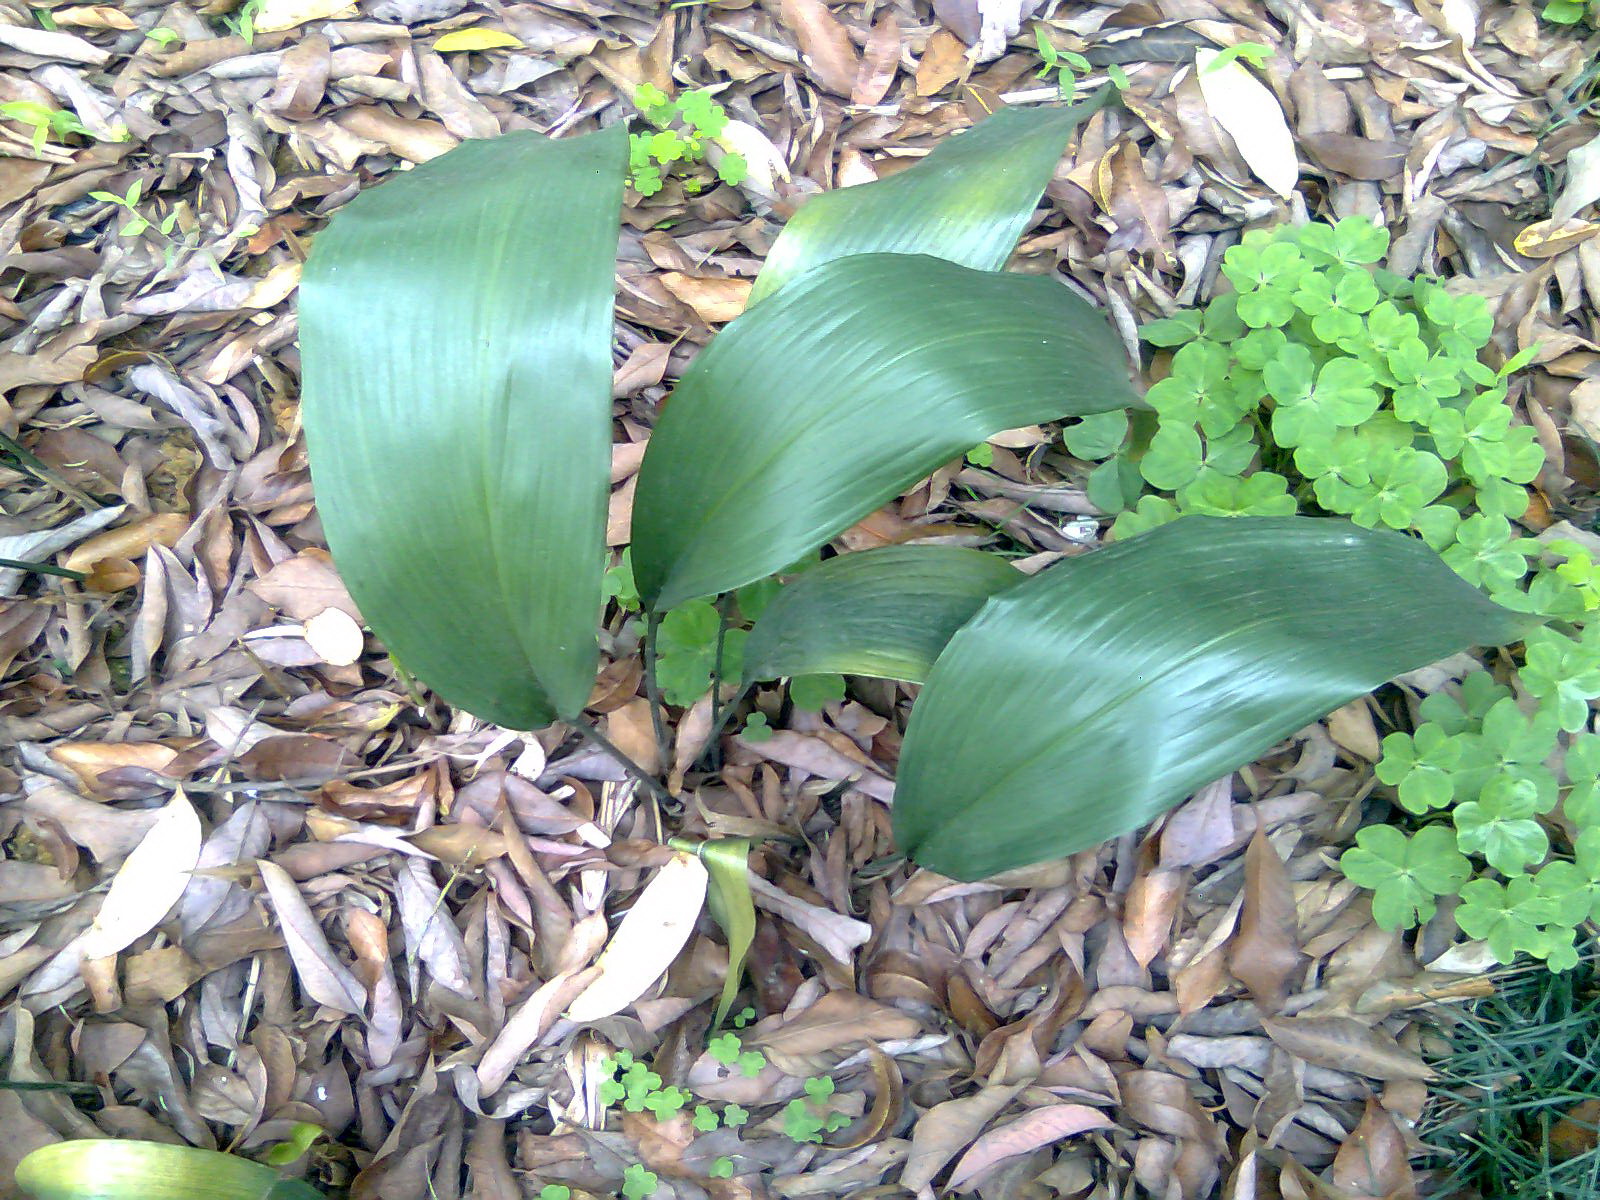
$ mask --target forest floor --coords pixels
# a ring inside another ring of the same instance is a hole
[[[888,812],[905,690],[868,683],[814,714],[771,705],[775,737],[727,740],[722,770],[697,774],[693,734],[676,751],[684,810],[664,812],[568,730],[502,731],[417,695],[368,636],[324,549],[297,414],[296,290],[309,239],[356,191],[459,143],[519,129],[571,134],[630,117],[636,89],[709,87],[746,134],[747,180],[628,199],[619,261],[611,546],[626,546],[633,476],[657,406],[685,364],[742,306],[777,228],[810,194],[886,176],[999,105],[1054,101],[1039,43],[1085,55],[1081,89],[1120,67],[1128,86],[1079,130],[1012,265],[1065,276],[1104,306],[1132,350],[1137,324],[1212,297],[1221,255],[1247,225],[1366,214],[1391,230],[1390,270],[1450,277],[1494,306],[1498,355],[1539,347],[1513,395],[1546,449],[1542,522],[1580,518],[1598,485],[1600,226],[1578,217],[1600,194],[1588,101],[1594,40],[1523,5],[1352,0],[1136,0],[1115,8],[975,0],[713,0],[675,5],[584,0],[273,0],[136,3],[0,5],[0,531],[0,558],[53,562],[70,575],[0,570],[0,1055],[9,1079],[98,1084],[101,1103],[0,1088],[0,1198],[21,1154],[66,1137],[141,1137],[256,1154],[308,1121],[326,1132],[301,1167],[330,1192],[388,1200],[639,1191],[642,1165],[665,1198],[978,1193],[984,1197],[1387,1197],[1426,1193],[1430,1060],[1451,1010],[1493,990],[1488,958],[1443,915],[1412,935],[1385,932],[1336,864],[1374,796],[1373,765],[1394,711],[1376,698],[1352,703],[1139,833],[1059,862],[970,885],[890,862]],[[582,1028],[559,1017],[564,985],[593,958],[661,855],[652,845],[682,830],[760,837],[744,1050],[765,1062],[751,1077],[705,1048],[727,952],[708,916],[666,979],[619,1015]],[[1052,428],[1000,438],[989,464],[955,463],[843,536],[844,549],[932,538],[1048,556],[1081,553],[1093,512]],[[1258,43],[1266,100],[1220,126],[1194,72],[1196,49]],[[693,1097],[677,1116],[601,1109],[602,1055],[625,1048]],[[640,732],[641,669],[618,615],[592,709],[618,741]],[[78,942],[123,868],[135,935],[117,955],[84,960]],[[180,786],[206,832],[194,875],[150,831]],[[850,1119],[820,1145],[792,1138],[791,1100]],[[395,505],[426,505],[396,479]]]

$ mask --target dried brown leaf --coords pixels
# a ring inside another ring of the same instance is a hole
[[[1374,1099],[1369,1097],[1362,1120],[1340,1147],[1332,1165],[1331,1173],[1334,1184],[1362,1200],[1410,1200],[1417,1195],[1415,1178],[1409,1163],[1409,1149],[1404,1135],[1393,1117]]]
[[[1246,986],[1260,1009],[1271,1014],[1281,1011],[1290,991],[1291,983],[1303,959],[1299,948],[1296,906],[1283,861],[1266,837],[1263,826],[1259,826],[1246,852],[1244,900],[1237,931],[1228,950],[1228,969]]]
[[[947,1184],[951,1190],[961,1189],[1003,1160],[1090,1130],[1112,1128],[1112,1122],[1098,1110],[1079,1104],[1059,1104],[1033,1109],[1021,1117],[985,1134],[977,1140],[956,1165]]]
[[[1262,1024],[1269,1036],[1286,1051],[1314,1065],[1350,1072],[1378,1079],[1431,1079],[1435,1073],[1417,1055],[1402,1048],[1392,1035],[1347,1017],[1318,1017],[1264,1018]]]

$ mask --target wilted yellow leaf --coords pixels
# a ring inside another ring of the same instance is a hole
[[[481,51],[500,48],[520,48],[525,44],[508,32],[487,27],[474,27],[449,32],[439,37],[432,46],[434,50],[441,53],[452,52]]]

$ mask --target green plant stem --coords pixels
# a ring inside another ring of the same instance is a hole
[[[95,512],[104,507],[86,493],[72,485],[13,438],[0,431],[0,449],[16,459],[21,469],[32,474],[42,482],[49,484],[71,499],[87,512]]]
[[[732,598],[731,593],[724,593],[717,601],[719,620],[713,667],[711,674],[711,711],[713,732],[706,748],[714,769],[720,769],[721,762],[719,746],[716,737],[724,718],[719,714],[725,640],[729,624],[729,609]]]
[[[62,577],[81,583],[89,577],[86,573],[67,569],[46,563],[11,559],[0,557],[0,569],[14,569],[29,572]]]
[[[708,753],[717,750],[722,731],[751,690],[751,685],[744,685],[728,703],[715,713],[712,728],[707,741]],[[717,760],[718,769],[720,769],[720,756]]]
[[[581,721],[570,722],[573,729],[582,737],[614,759],[658,800],[670,804],[676,804],[675,799],[663,784],[654,777],[595,728]]]
[[[652,725],[659,752],[664,759],[666,750],[666,737],[663,716],[663,704],[657,680],[657,639],[662,617],[660,613],[652,612],[647,615],[643,648],[644,664],[644,678],[647,698],[650,706]]]

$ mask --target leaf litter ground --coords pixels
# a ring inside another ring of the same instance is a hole
[[[307,238],[357,190],[459,142],[521,128],[575,133],[627,114],[636,88],[717,85],[751,169],[739,186],[665,184],[627,209],[618,270],[611,546],[627,545],[633,481],[656,406],[696,350],[741,309],[776,227],[811,193],[888,175],[997,104],[1050,101],[1029,3],[597,5],[407,0],[270,0],[233,13],[226,4],[49,5],[0,11],[0,339],[0,558],[52,564],[70,575],[0,570],[0,1041],[10,1082],[87,1084],[94,1092],[0,1089],[0,1194],[21,1154],[67,1137],[142,1137],[259,1153],[308,1121],[328,1131],[306,1169],[330,1191],[388,1198],[537,1195],[541,1187],[699,1197],[885,1195],[1405,1196],[1445,1178],[1420,1136],[1440,1023],[1493,986],[1445,912],[1411,939],[1375,927],[1368,897],[1333,869],[1368,806],[1379,739],[1405,710],[1395,688],[1343,709],[1136,836],[1007,878],[965,885],[894,865],[887,810],[908,690],[872,682],[810,714],[763,697],[771,738],[727,738],[719,772],[700,770],[709,713],[685,709],[665,762],[683,806],[664,811],[560,727],[529,734],[485,727],[418,694],[362,628],[324,549],[297,424],[294,296]],[[1369,214],[1392,230],[1391,270],[1445,274],[1493,303],[1501,350],[1540,346],[1520,401],[1548,457],[1532,519],[1586,523],[1597,467],[1594,314],[1600,271],[1590,43],[1518,6],[1162,2],[1037,12],[1050,49],[1084,55],[1090,85],[1114,65],[1129,78],[1125,106],[1099,112],[1077,136],[1013,265],[1063,275],[1107,308],[1132,352],[1136,325],[1213,295],[1222,252],[1250,221]],[[954,463],[840,538],[840,550],[922,541],[1010,548],[1034,570],[1095,542],[1100,524],[1053,429],[1000,437],[983,465]],[[562,1015],[601,976],[607,933],[668,859],[666,836],[755,837],[755,930],[739,1056],[706,1048],[727,956],[692,887],[655,894],[688,927],[682,956],[622,1012],[580,1026]],[[614,619],[591,709],[616,744],[655,755],[634,633]],[[676,1113],[602,1106],[608,1058],[620,1048],[693,1098]],[[1195,53],[1243,42],[1269,48],[1258,72],[1194,73]],[[849,1124],[798,1142],[783,1113],[798,1100],[804,1126]],[[1412,694],[1442,687],[1448,670],[1406,680]]]

